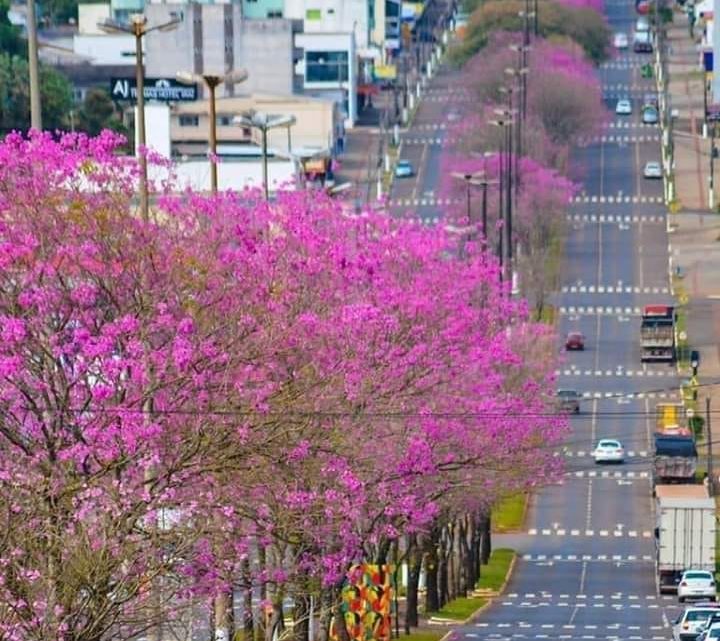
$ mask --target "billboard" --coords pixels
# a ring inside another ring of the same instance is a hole
[[[197,84],[188,85],[183,84],[174,79],[162,78],[145,78],[143,95],[146,100],[151,101],[168,102],[191,101],[197,100]],[[137,95],[136,79],[132,77],[112,77],[110,81],[110,92],[113,100],[124,101],[136,101]]]

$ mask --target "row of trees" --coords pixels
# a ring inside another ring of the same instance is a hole
[[[487,208],[491,222],[488,241],[495,248],[502,224],[497,184],[503,171],[497,155],[505,149],[506,131],[496,124],[498,110],[514,109],[513,145],[510,162],[513,175],[513,241],[523,294],[530,300],[537,320],[543,317],[548,295],[557,289],[562,241],[569,199],[575,188],[567,177],[571,151],[581,140],[599,132],[608,116],[594,62],[604,59],[610,34],[594,0],[574,0],[565,4],[541,0],[539,10],[540,33],[549,37],[533,37],[527,59],[526,81],[523,92],[507,71],[516,68],[521,57],[518,50],[523,44],[521,2],[488,0],[479,5],[472,16],[466,37],[456,48],[460,60],[481,42],[482,49],[464,63],[457,89],[467,95],[462,117],[451,128],[450,139],[456,141],[444,152],[444,193],[460,202],[465,186],[453,175],[483,173],[494,186],[487,188]],[[477,193],[473,216],[478,220],[480,197]],[[467,216],[462,206],[457,205],[453,214],[460,217]]]
[[[130,215],[138,166],[115,155],[119,137],[106,131],[99,137],[10,134],[0,146],[0,339],[0,638],[9,641],[94,641],[156,631],[159,624],[177,627],[213,603],[220,638],[229,636],[232,599],[242,597],[247,636],[260,621],[253,597],[262,599],[268,640],[281,624],[290,598],[296,640],[307,640],[312,596],[321,639],[327,639],[348,569],[358,561],[388,562],[398,549],[409,558],[408,626],[417,621],[417,577],[424,562],[431,609],[456,592],[473,588],[486,547],[489,507],[500,497],[555,478],[560,465],[553,453],[567,426],[553,406],[553,338],[549,327],[531,322],[525,303],[508,297],[495,261],[476,240],[465,243],[462,261],[456,258],[456,238],[441,230],[408,224],[371,212],[349,217],[335,200],[318,193],[282,193],[269,205],[254,191],[210,197],[193,193],[159,198],[148,221]]]

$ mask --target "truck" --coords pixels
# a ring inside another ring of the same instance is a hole
[[[658,403],[655,408],[656,422],[655,433],[670,436],[691,436],[692,433],[687,424],[685,406],[681,403]]]
[[[695,474],[697,469],[698,459],[697,451],[693,437],[689,435],[672,435],[656,433],[654,439],[654,450],[652,474],[653,487],[659,484],[682,483],[691,484],[695,482]]]
[[[670,305],[647,305],[643,309],[640,334],[641,352],[641,362],[658,361],[673,362],[675,358],[675,308]]]
[[[715,572],[715,538],[716,524],[714,499],[709,496],[707,488],[702,485],[657,485],[656,490],[656,528],[655,532],[657,568],[660,592],[676,592],[683,572],[689,569]]]

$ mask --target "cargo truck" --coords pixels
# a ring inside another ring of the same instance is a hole
[[[660,361],[673,362],[675,358],[675,311],[673,306],[663,305],[650,305],[643,308],[640,336],[641,348],[641,361]]]
[[[653,485],[675,483],[694,483],[698,460],[697,452],[694,439],[690,436],[655,434],[655,445],[652,474]]]
[[[663,435],[688,436],[692,435],[691,430],[688,428],[685,407],[682,403],[658,403],[655,408],[656,418],[656,424],[655,433]]]
[[[656,546],[659,587],[661,592],[676,592],[682,573],[687,569],[715,571],[715,532],[716,528],[715,503],[703,485],[657,485],[656,490]]]

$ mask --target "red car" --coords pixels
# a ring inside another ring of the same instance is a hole
[[[571,332],[566,336],[565,346],[566,350],[584,350],[584,337],[581,333],[577,332]]]

